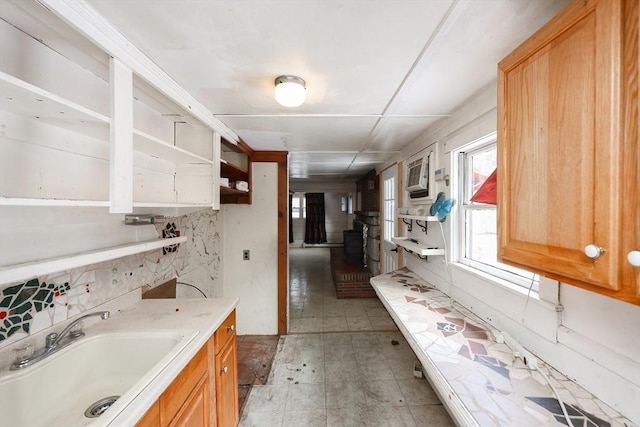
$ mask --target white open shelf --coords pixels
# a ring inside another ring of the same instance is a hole
[[[92,200],[55,199],[29,198],[0,197],[0,206],[58,206],[62,207],[66,206],[77,207],[79,206],[84,207],[110,207],[110,201]]]
[[[173,203],[151,202],[133,202],[133,206],[139,208],[152,208],[156,207],[161,208],[211,208],[212,204],[210,203]]]
[[[44,275],[92,264],[98,263],[131,255],[146,252],[173,245],[185,242],[187,239],[186,235],[173,238],[161,239],[132,243],[94,251],[89,251],[62,257],[45,260],[14,265],[0,268],[0,285],[4,285],[30,279]]]
[[[397,218],[402,218],[421,221],[438,221],[438,217],[436,216],[422,216],[403,214],[397,214]]]
[[[98,126],[107,128],[110,122],[110,118],[78,104],[40,88],[3,72],[0,72],[0,89],[2,109],[27,117],[33,117],[51,123],[66,123],[94,127]]]
[[[133,133],[134,150],[145,153],[155,157],[171,161],[176,164],[187,164],[191,163],[208,164],[213,164],[212,160],[206,158],[190,152],[146,133],[134,128]]]
[[[445,252],[444,249],[431,249],[425,246],[418,243],[413,242],[406,237],[392,237],[391,241],[395,244],[413,252],[418,255],[423,256],[437,256],[444,255]]]

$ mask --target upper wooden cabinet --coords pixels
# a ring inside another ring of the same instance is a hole
[[[638,184],[638,0],[576,0],[499,63],[498,110],[498,257],[503,262],[639,305],[638,269],[631,266],[626,258],[629,251],[639,249]],[[590,258],[584,252],[589,244],[603,249],[597,258]]]

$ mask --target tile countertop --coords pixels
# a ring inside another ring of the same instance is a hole
[[[558,401],[546,378],[553,384],[560,394],[575,427],[630,427],[635,425],[610,407],[551,367],[539,361],[539,370],[530,371],[519,359],[514,361],[513,351],[505,344],[497,344],[491,332],[493,328],[460,305],[451,302],[449,297],[407,269],[403,268],[371,279],[372,284],[382,302],[415,352],[441,400],[458,423],[465,426],[567,426]]]
[[[155,331],[171,329],[198,330],[198,333],[185,347],[140,393],[132,402],[128,405],[111,421],[106,425],[115,426],[134,425],[145,413],[177,376],[191,359],[208,340],[231,312],[236,308],[239,302],[239,298],[199,298],[197,299],[157,299],[143,300],[112,315],[108,320],[95,324],[91,331],[97,333],[127,331]],[[101,424],[98,419],[96,426]]]

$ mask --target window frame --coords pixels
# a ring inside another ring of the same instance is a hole
[[[452,193],[457,195],[459,203],[455,224],[452,228],[452,244],[453,257],[457,262],[467,267],[498,279],[503,280],[527,290],[531,288],[531,292],[539,292],[539,275],[498,262],[506,267],[503,269],[495,265],[481,262],[468,257],[468,228],[466,219],[469,211],[479,211],[496,210],[496,206],[483,203],[471,202],[472,192],[472,174],[469,169],[471,156],[483,153],[492,149],[497,149],[497,133],[495,132],[452,151],[452,165],[454,170],[455,184],[452,189]]]
[[[291,212],[292,219],[306,219],[306,199],[304,193],[300,194],[293,193],[292,197],[292,201]],[[294,200],[298,200],[298,212],[294,212]]]

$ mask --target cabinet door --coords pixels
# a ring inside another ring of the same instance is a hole
[[[239,421],[238,404],[237,365],[237,355],[236,338],[234,335],[231,339],[216,356],[216,392],[217,427],[235,427]]]
[[[621,205],[620,196],[622,149],[623,145],[621,108],[622,0],[587,0],[573,2],[558,15],[499,64],[498,113],[499,190],[498,215],[498,256],[501,261],[557,278],[568,283],[593,286],[609,290],[620,290],[622,279],[619,267]],[[583,251],[591,243],[605,250],[597,259],[588,258]]]
[[[621,260],[623,275],[623,283],[630,285],[625,289],[625,296],[629,295],[628,301],[633,302],[631,297],[635,296],[635,303],[640,305],[640,267],[632,265],[627,257],[633,252],[640,252],[640,215],[638,206],[640,206],[640,171],[639,110],[638,96],[640,83],[638,79],[640,50],[640,26],[638,22],[639,6],[638,1],[626,1],[625,6],[624,26],[625,50],[623,67],[625,80],[623,92],[625,93],[625,137],[626,141],[622,167],[624,172],[622,204],[623,208],[622,229],[623,247],[621,254]]]
[[[209,416],[209,411],[208,402],[209,402],[208,379],[206,373],[200,381],[169,426],[170,427],[205,427],[209,426],[208,420]]]

